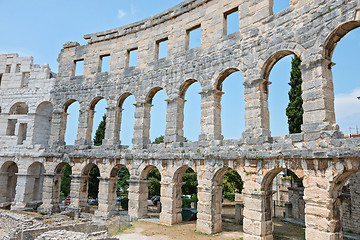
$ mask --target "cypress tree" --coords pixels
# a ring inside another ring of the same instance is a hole
[[[292,59],[292,65],[291,76],[289,85],[291,86],[289,93],[288,93],[290,101],[286,110],[286,114],[288,118],[289,133],[301,133],[301,126],[303,122],[303,109],[302,105],[303,103],[302,96],[302,92],[301,88],[302,84],[301,70],[298,68],[301,64],[301,60],[296,54]]]
[[[95,134],[93,141],[95,146],[99,146],[102,145],[102,140],[103,140],[105,136],[106,122],[106,113],[105,115],[104,113],[103,118],[98,127]]]

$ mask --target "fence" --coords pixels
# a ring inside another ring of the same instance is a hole
[[[127,212],[123,213],[124,212],[120,212],[119,215],[113,216],[111,219],[111,221],[108,228],[108,232],[112,235],[117,232],[121,232],[122,231],[131,225],[131,219]]]

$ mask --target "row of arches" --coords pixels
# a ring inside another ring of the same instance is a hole
[[[264,220],[268,229],[273,216],[272,185],[276,175],[288,168],[286,167],[277,167],[265,171],[258,189],[253,189],[254,181],[245,169],[234,164],[216,167],[209,179],[199,167],[197,163],[178,165],[171,174],[161,167],[162,163],[144,163],[135,171],[126,163],[119,163],[111,166],[104,166],[93,161],[79,165],[69,162],[74,170],[71,176],[71,194],[72,202],[70,207],[80,208],[86,211],[87,198],[90,196],[89,181],[90,172],[94,167],[99,169],[98,181],[99,191],[99,211],[111,212],[115,209],[117,193],[117,182],[121,169],[128,167],[131,173],[140,172],[136,176],[129,174],[129,185],[128,192],[130,200],[129,213],[141,218],[147,216],[147,202],[149,198],[148,180],[151,173],[155,168],[159,171],[161,186],[160,194],[163,210],[160,214],[160,220],[173,219],[169,222],[162,222],[169,224],[176,224],[181,222],[181,217],[175,214],[181,213],[184,176],[191,168],[197,176],[197,185],[191,187],[196,190],[198,209],[201,213],[198,218],[197,230],[206,232],[210,230],[201,229],[202,221],[209,221],[207,214],[211,217],[212,233],[222,231],[222,210],[223,182],[225,174],[231,170],[235,170],[244,183],[244,204],[247,209],[247,200],[256,201],[261,200],[264,208],[256,209],[260,214],[264,214]],[[31,205],[47,200],[43,198],[44,178],[51,175],[45,174],[43,163],[37,162],[30,165],[25,173],[20,173],[15,162],[8,161],[1,165],[3,188],[0,188],[1,203],[9,203],[21,201]],[[341,206],[340,196],[344,185],[358,170],[354,169],[341,172],[328,184],[324,184],[322,191],[327,191],[326,197],[321,200],[327,203],[330,198],[335,210]],[[294,165],[292,169],[297,176],[304,181],[305,194],[312,205],[312,200],[308,198],[313,195],[314,187],[313,178],[318,176],[308,176],[301,170]],[[60,188],[59,177],[62,173],[65,166],[69,166],[68,162],[62,162],[57,165],[54,174],[55,178],[51,184],[57,196],[52,196],[51,202],[55,203],[59,201]],[[337,223],[341,231],[341,211],[337,211],[332,217]],[[25,177],[25,181],[21,183],[16,182],[18,177]],[[170,218],[165,214],[176,215]],[[18,188],[18,184],[25,184]],[[209,200],[208,194],[212,195]]]

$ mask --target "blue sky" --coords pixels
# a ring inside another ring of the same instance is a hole
[[[63,43],[67,41],[76,41],[82,44],[87,44],[82,35],[114,28],[140,20],[160,12],[181,2],[180,0],[167,1],[163,0],[155,0],[151,1],[141,0],[126,1],[116,0],[95,1],[91,0],[64,0],[60,1],[48,0],[0,0],[0,7],[3,11],[0,15],[0,53],[11,53],[16,52],[23,56],[34,56],[35,63],[41,64],[49,63],[53,71],[57,72],[57,64],[56,60]],[[360,87],[358,74],[355,70],[359,69],[358,58],[360,51],[360,30],[354,30],[339,42],[332,59],[337,65],[333,67],[333,75],[336,98],[336,106],[337,120],[344,133],[349,133],[349,127],[356,128],[360,118],[360,101],[355,98],[360,95]],[[289,80],[291,64],[291,55],[279,61],[273,68],[269,79],[272,83],[269,90],[270,128],[273,136],[283,135],[288,133],[285,111],[288,101]],[[231,75],[224,81],[222,107],[222,126],[223,134],[226,139],[241,137],[241,133],[244,129],[244,112],[243,77],[239,72]],[[184,130],[185,136],[192,141],[196,141],[200,132],[200,95],[201,87],[197,84],[192,84],[186,95]],[[166,95],[163,90],[155,96],[153,103],[150,135],[152,140],[156,137],[165,134],[165,125]],[[125,100],[121,135],[122,143],[127,145],[131,144],[134,109],[134,98]],[[76,115],[76,105],[72,105],[69,110],[70,114],[68,126],[71,130],[67,134],[67,142],[71,144],[76,135]],[[96,114],[94,124],[95,130],[104,113],[105,101],[96,105]],[[274,13],[289,6],[288,1],[282,0],[274,0]]]

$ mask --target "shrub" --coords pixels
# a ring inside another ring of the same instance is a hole
[[[182,198],[182,207],[185,208],[189,208],[191,207],[191,203],[193,202],[197,202],[198,200],[196,196],[193,196],[193,197],[189,199],[187,198]]]
[[[231,201],[235,201],[235,193],[225,192],[224,194],[224,198],[225,198]]]
[[[123,197],[120,201],[121,201],[121,206],[124,210],[128,210],[128,203],[129,201],[128,196]]]

